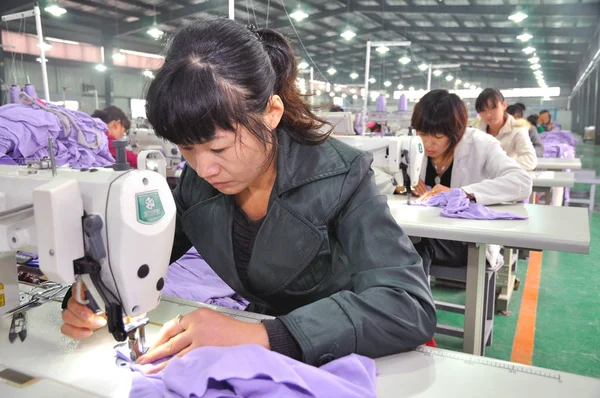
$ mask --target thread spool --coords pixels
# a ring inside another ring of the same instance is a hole
[[[36,90],[34,86],[30,84],[26,84],[23,89],[23,91],[36,100],[38,97]]]
[[[408,109],[407,99],[405,95],[406,94],[402,94],[399,99],[398,106],[398,111],[407,111]]]
[[[384,95],[382,94],[380,94],[377,99],[376,104],[376,111],[379,112],[385,112],[386,110],[386,99]]]
[[[10,102],[11,104],[15,104],[19,103],[19,95],[21,91],[21,87],[20,86],[15,84],[10,87],[9,92]]]

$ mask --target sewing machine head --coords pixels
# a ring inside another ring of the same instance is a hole
[[[155,172],[134,170],[119,172],[108,169],[92,169],[85,171],[59,168],[55,177],[51,171],[24,166],[0,166],[0,253],[12,252],[12,263],[0,265],[0,269],[10,264],[12,273],[1,270],[0,283],[6,285],[16,284],[17,276],[14,259],[14,250],[37,251],[41,270],[50,280],[66,284],[76,281],[85,283],[89,292],[87,299],[98,304],[99,309],[106,312],[110,331],[119,342],[138,333],[143,339],[143,327],[147,322],[146,313],[158,305],[169,263],[175,228],[175,204],[170,190],[164,178]],[[12,308],[8,304],[0,310]]]

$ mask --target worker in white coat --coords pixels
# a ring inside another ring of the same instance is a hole
[[[525,200],[532,192],[532,180],[528,173],[509,157],[495,138],[479,130],[467,127],[468,116],[466,107],[459,97],[444,90],[433,90],[420,99],[413,110],[412,125],[423,141],[425,153],[420,181],[413,191],[423,200],[454,188],[461,188],[471,200],[484,205],[498,204],[504,202]],[[425,270],[428,275],[431,263],[450,266],[467,266],[467,245],[461,242],[433,239],[423,239],[415,247],[423,259]]]
[[[515,159],[518,164],[524,169],[528,171],[534,170],[537,165],[537,156],[529,135],[528,127],[518,122],[509,114],[506,111],[508,105],[499,89],[487,88],[477,97],[475,107],[481,118],[479,129],[486,132],[497,139],[508,156]]]

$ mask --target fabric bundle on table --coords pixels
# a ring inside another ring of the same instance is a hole
[[[153,365],[130,365],[133,374],[130,398],[142,397],[147,398],[157,397],[216,398],[251,397],[256,398],[295,398],[324,397],[365,398],[376,397],[376,368],[373,359],[354,354],[335,360],[318,368],[303,363],[256,345],[241,345],[232,347],[206,347],[196,348],[180,358],[174,357],[164,370],[154,375],[145,375],[142,371],[148,371]],[[123,363],[130,362],[128,348],[117,348],[117,355]]]
[[[447,192],[443,192],[435,196],[430,197],[426,202],[422,203],[411,202],[412,205],[438,207],[444,208],[440,214],[445,217],[484,220],[523,220],[529,217],[506,212],[498,212],[490,209],[485,206],[470,201],[463,190],[458,188],[454,188]]]
[[[539,134],[544,144],[544,158],[562,158],[575,159],[575,147],[578,143],[578,139],[574,137],[571,131],[557,130],[559,131],[552,131]],[[564,188],[564,200],[568,201],[570,197],[570,188]]]
[[[212,304],[224,307],[243,310],[247,307],[248,303],[245,299],[233,291],[210,267],[197,252],[195,248],[192,248],[183,256],[169,267],[163,292],[163,295],[172,296],[203,303]]]
[[[26,164],[27,160],[38,160],[49,155],[48,138],[52,137],[54,141],[54,151],[57,166],[68,166],[74,168],[100,167],[114,163],[114,159],[109,152],[107,139],[105,133],[107,126],[101,120],[92,118],[83,112],[69,110],[50,104],[45,104],[22,92],[19,96],[21,103],[5,105],[0,107],[0,164]]]

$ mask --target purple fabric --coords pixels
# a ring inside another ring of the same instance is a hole
[[[540,136],[544,145],[544,158],[567,158],[571,159],[575,158],[575,147],[579,140],[573,136],[572,132],[560,130],[558,131],[551,131],[540,134]],[[567,201],[570,199],[570,188],[564,188],[564,200]]]
[[[469,200],[462,189],[454,188],[447,192],[443,192],[435,196],[431,197],[424,203],[411,203],[415,205],[437,207],[445,208],[440,213],[441,216],[452,218],[457,218],[481,220],[521,220],[528,219],[528,216],[523,216],[512,213],[494,211],[480,204],[474,203]]]
[[[372,359],[354,354],[335,360],[318,368],[308,365],[255,345],[242,345],[231,347],[205,347],[194,349],[181,358],[174,357],[164,370],[154,375],[143,375],[140,365],[132,365],[133,377],[130,398],[174,397],[225,398],[242,397],[265,398],[270,397],[277,398],[281,397],[292,398],[325,397],[362,398],[376,397],[376,371],[375,363]],[[117,355],[125,361],[129,360],[127,350],[117,349]]]
[[[172,296],[203,303],[218,305],[224,307],[243,310],[247,307],[249,302],[235,292],[215,273],[194,248],[193,248],[169,267],[163,292],[164,295]]]
[[[48,139],[50,135],[54,140],[54,150],[57,165],[75,168],[92,167],[99,167],[115,163],[108,149],[108,142],[104,133],[107,128],[103,122],[79,111],[72,111],[49,104],[44,107],[35,101],[28,104],[8,104],[0,107],[0,158],[8,157],[18,164],[25,164],[27,160],[37,160],[43,157],[49,156]]]
[[[546,143],[564,143],[574,147],[577,145],[578,141],[573,135],[572,132],[563,130],[552,130],[554,131],[545,132],[540,134],[540,137],[546,146]]]
[[[181,170],[185,167],[186,161],[181,161],[183,162],[180,162],[176,168],[176,170]]]

